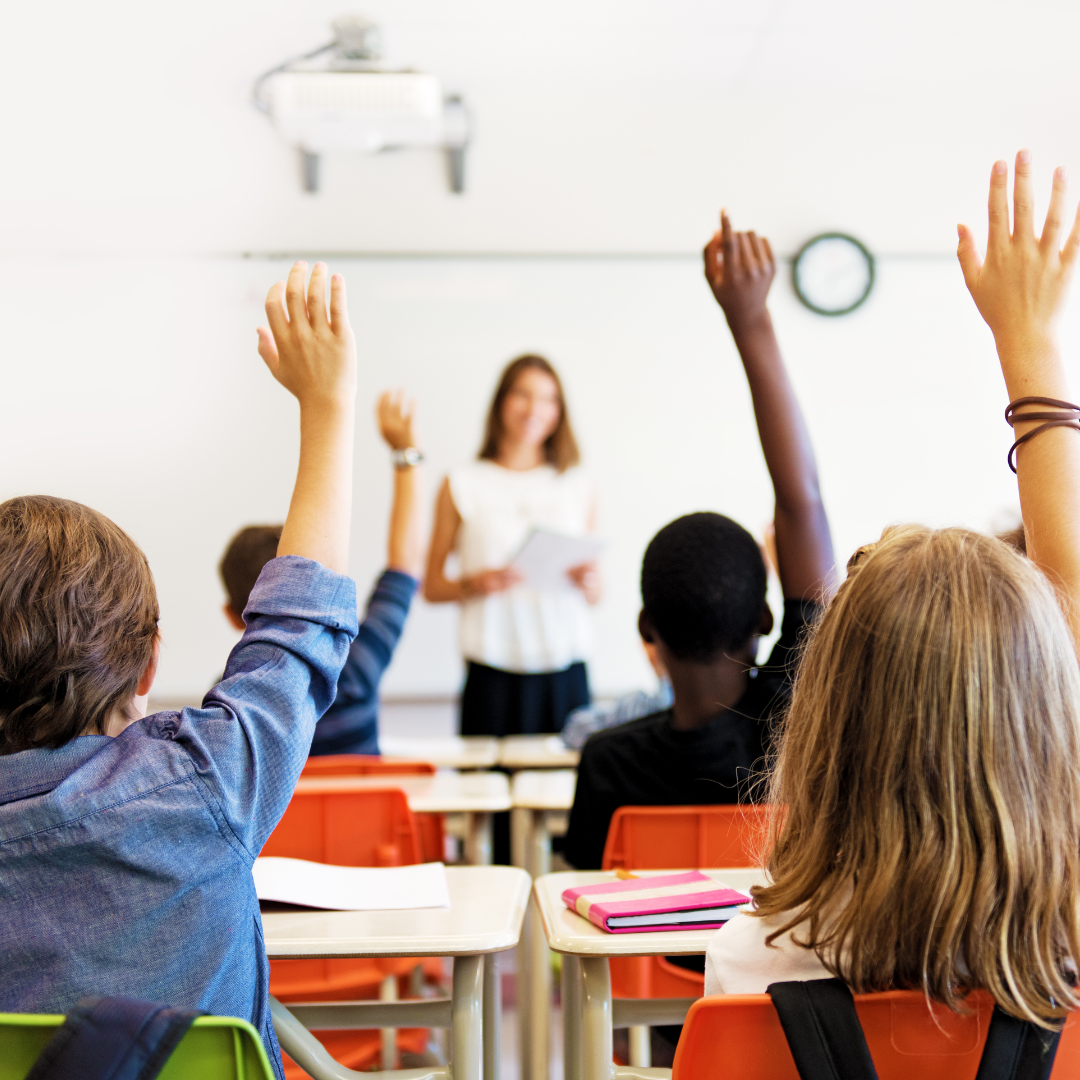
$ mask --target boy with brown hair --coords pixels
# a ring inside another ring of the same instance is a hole
[[[400,391],[382,393],[376,407],[380,433],[390,449],[394,473],[394,489],[388,533],[386,569],[380,574],[369,597],[362,620],[338,681],[335,699],[317,724],[310,755],[354,754],[379,755],[378,735],[379,685],[400,638],[414,596],[418,588],[423,556],[423,537],[421,531],[421,452],[417,449],[414,433],[415,404]],[[243,614],[249,595],[265,563],[275,556],[282,525],[257,525],[244,528],[230,541],[219,568],[228,596],[223,612],[236,629],[244,630]]]
[[[356,363],[343,279],[334,275],[326,315],[326,265],[317,262],[305,291],[306,264],[298,263],[267,295],[269,327],[259,330],[259,351],[274,377],[299,400],[301,441],[296,485],[275,558],[264,568],[245,608],[246,632],[230,656],[223,678],[198,708],[144,716],[158,660],[157,601],[147,560],[129,536],[101,514],[65,499],[18,497],[0,505],[0,972],[0,1011],[62,1012],[87,995],[134,997],[248,1019],[259,1030],[279,1078],[284,1075],[268,1008],[268,967],[251,865],[287,806],[318,719],[331,700],[356,627],[355,584],[345,575],[350,524]]]

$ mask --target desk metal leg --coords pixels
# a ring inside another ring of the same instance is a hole
[[[381,1028],[381,1066],[383,1070],[392,1070],[396,1068],[397,1062],[397,1030],[393,1028]],[[390,975],[384,978],[380,985],[379,996],[381,1001],[390,1002],[398,1000],[397,976]]]
[[[482,1080],[484,1051],[483,1041],[483,956],[478,956],[455,957],[453,972],[451,1076],[456,1080]]]
[[[651,1028],[646,1025],[633,1025],[628,1030],[629,1052],[629,1064],[638,1067],[651,1067]]]
[[[498,968],[498,953],[484,955],[483,988],[483,1028],[484,1080],[499,1080],[500,1072],[501,1008],[501,987]]]
[[[564,1042],[564,1080],[581,1080],[581,981],[579,957],[563,954],[562,959],[562,999]]]
[[[492,865],[492,821],[490,813],[476,813],[467,814],[468,821],[465,845],[466,861],[471,865]]]
[[[582,1080],[610,1080],[613,1074],[612,1004],[609,965],[606,957],[581,957],[579,961],[581,973],[581,1042]]]
[[[551,956],[534,898],[526,933],[527,955],[526,977],[529,984],[528,994],[529,1038],[526,1051],[524,1080],[549,1080],[550,1014],[552,995]],[[546,816],[543,811],[532,811],[528,847],[528,869],[534,879],[550,872],[551,840],[547,827]]]

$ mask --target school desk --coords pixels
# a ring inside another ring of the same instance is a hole
[[[534,879],[551,872],[551,836],[565,834],[567,815],[573,803],[577,774],[570,769],[522,770],[514,774],[511,784],[512,813],[511,822],[512,862],[528,871]],[[550,956],[543,930],[534,903],[529,903],[518,953],[518,978],[520,1042],[523,1073],[522,1080],[547,1080],[549,1073],[549,1021],[552,987]]]
[[[487,769],[497,765],[499,756],[499,739],[483,736],[415,737],[399,737],[388,735],[380,735],[380,748],[384,757],[389,759],[398,758],[427,761],[439,767],[461,770]]]
[[[612,999],[608,958],[618,956],[703,954],[716,929],[703,929],[615,934],[606,932],[567,908],[560,896],[566,888],[615,880],[613,872],[592,871],[549,874],[534,881],[534,895],[549,948],[562,954],[562,1004],[564,1028],[564,1080],[621,1080],[670,1077],[670,1070],[612,1065],[612,1028],[681,1024],[695,998]],[[712,879],[746,893],[753,884],[764,884],[766,879],[758,869],[706,869]],[[640,871],[641,878],[673,871]]]
[[[523,735],[505,737],[500,740],[499,763],[503,768],[513,771],[524,769],[562,769],[576,767],[580,758],[580,753],[565,746],[558,735]]]
[[[266,953],[271,958],[389,957],[454,957],[452,997],[403,1001],[327,1002],[283,1005],[271,998],[273,1022],[282,1048],[317,1080],[380,1080],[380,1073],[354,1072],[335,1063],[307,1030],[401,1027],[444,1027],[452,1029],[452,1051],[449,1065],[382,1073],[389,1080],[498,1080],[501,1009],[496,955],[517,946],[529,891],[529,876],[519,868],[495,866],[447,867],[450,909],[355,912],[331,911],[267,911],[262,915]]]

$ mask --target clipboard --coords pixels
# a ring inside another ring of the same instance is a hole
[[[518,553],[510,562],[510,566],[522,574],[522,584],[534,589],[553,590],[575,587],[566,574],[571,568],[594,560],[605,546],[605,542],[594,536],[571,536],[540,528],[533,528]]]

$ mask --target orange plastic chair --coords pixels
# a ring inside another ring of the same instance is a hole
[[[636,807],[630,806],[617,809],[610,824],[601,869],[661,869],[753,866],[752,852],[767,823],[768,807],[752,804],[731,805]],[[679,967],[662,957],[621,957],[609,959],[613,995],[622,998],[657,998],[701,996],[704,991],[704,976]]]
[[[769,807],[757,804],[734,805],[621,807],[616,810],[610,824],[602,862],[602,869],[649,869],[731,867],[754,866],[754,849],[765,832]]]
[[[930,1010],[921,991],[892,991],[855,996],[856,1007],[879,1080],[974,1080],[987,1033],[993,1006],[992,998],[981,991],[968,998],[969,1016],[958,1015],[940,1005]],[[777,1014],[768,995],[717,995],[695,1002],[687,1015],[674,1060],[672,1080],[800,1080]],[[1080,1017],[1070,1015],[1059,1043],[1051,1080],[1079,1080],[1080,1071]]]
[[[282,856],[344,866],[399,866],[420,862],[421,851],[415,818],[410,809],[404,792],[389,785],[385,788],[340,792],[295,791],[285,813],[261,852],[265,856]]]
[[[435,775],[436,767],[429,762],[401,759],[395,760],[372,755],[342,754],[309,757],[300,776],[307,777],[337,775]],[[420,814],[415,818],[421,846],[421,861],[430,862],[444,860],[445,840],[444,820],[442,814]]]

